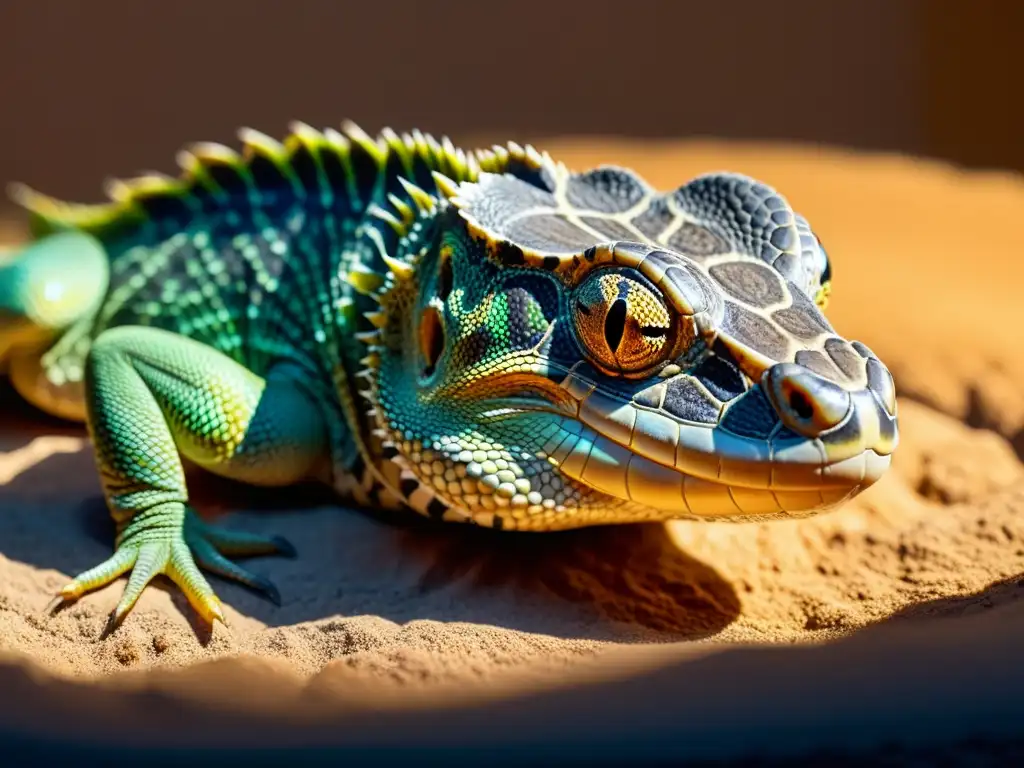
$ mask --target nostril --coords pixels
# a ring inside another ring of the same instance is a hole
[[[766,371],[762,380],[766,392],[778,415],[787,428],[808,437],[815,437],[839,425],[847,416],[853,404],[849,393],[835,383],[824,378],[799,365],[790,363],[779,363]]]
[[[802,419],[807,420],[811,419],[814,414],[814,410],[813,406],[804,393],[794,390],[789,393],[788,400],[790,408]]]

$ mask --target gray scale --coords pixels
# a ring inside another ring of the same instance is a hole
[[[749,305],[760,307],[781,303],[787,298],[788,294],[778,273],[766,265],[750,263],[726,262],[711,266],[708,270],[712,277],[725,291],[735,298]]]
[[[721,426],[729,431],[742,436],[763,439],[767,439],[779,423],[779,417],[759,385],[755,385],[744,395],[726,408],[721,421]]]
[[[679,228],[667,238],[666,245],[674,250],[699,260],[717,254],[727,253],[731,247],[726,239],[707,228],[690,222],[684,222]]]
[[[800,365],[829,380],[835,380],[838,378],[836,368],[832,361],[821,352],[814,350],[799,350],[795,356],[795,362]]]
[[[581,216],[579,220],[592,229],[601,234],[609,241],[622,240],[626,241],[636,239],[637,232],[618,221],[614,219],[601,218],[593,216]]]
[[[652,200],[646,209],[631,220],[632,225],[652,241],[656,241],[660,236],[675,220],[675,215],[669,207],[667,201],[660,197]]]
[[[769,321],[750,310],[730,301],[725,301],[723,324],[730,334],[739,337],[747,346],[772,360],[781,361],[789,358],[790,341]]]
[[[573,254],[581,252],[594,243],[594,236],[568,220],[564,216],[552,213],[527,216],[514,220],[507,226],[506,236],[521,248],[560,254]]]
[[[577,208],[598,211],[611,214],[624,212],[638,204],[643,198],[649,194],[649,190],[629,171],[609,166],[595,169],[582,174],[571,176],[566,185],[566,199],[569,204]]]
[[[705,389],[698,384],[696,379],[684,374],[669,380],[665,386],[666,390],[661,409],[682,421],[709,424],[717,424],[721,411],[721,404],[707,393]]]
[[[816,309],[810,299],[798,291],[790,291],[790,307],[775,311],[771,317],[780,327],[798,340],[809,341],[816,339],[823,334],[834,332],[830,324]]]
[[[744,393],[747,387],[744,377],[734,363],[729,360],[728,353],[722,350],[718,352],[707,355],[689,374],[699,380],[707,390],[720,401],[724,403]]]
[[[855,351],[849,343],[836,337],[827,339],[824,345],[825,352],[831,359],[838,369],[848,378],[852,380],[859,379],[864,371],[864,360]]]

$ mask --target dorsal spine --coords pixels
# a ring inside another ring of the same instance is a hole
[[[333,211],[336,215],[354,220],[360,218],[372,203],[406,196],[398,180],[410,180],[422,187],[433,188],[432,173],[436,171],[456,181],[473,181],[480,171],[477,155],[457,148],[445,137],[439,141],[418,131],[400,134],[386,128],[375,140],[355,124],[347,121],[340,130],[317,131],[304,123],[293,122],[283,143],[249,127],[239,131],[241,151],[213,142],[195,143],[178,152],[179,176],[149,173],[133,178],[108,181],[105,188],[111,202],[86,205],[64,202],[17,183],[10,186],[11,199],[29,211],[37,234],[71,228],[83,230],[104,240],[131,235],[147,224],[157,224],[158,235],[180,226],[194,215],[233,209],[267,209],[296,204]]]

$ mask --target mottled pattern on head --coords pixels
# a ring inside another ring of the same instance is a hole
[[[391,282],[381,298],[386,317],[373,395],[382,431],[393,444],[409,481],[430,487],[442,515],[519,528],[573,526],[586,522],[676,517],[748,519],[805,514],[831,505],[876,480],[896,443],[894,390],[887,370],[865,346],[839,337],[822,313],[832,273],[828,258],[808,223],[771,187],[735,173],[705,174],[669,193],[657,193],[631,171],[609,166],[577,174],[539,155],[527,173],[488,173],[458,184],[440,179],[441,211],[432,224],[433,245],[415,255],[415,278]]]

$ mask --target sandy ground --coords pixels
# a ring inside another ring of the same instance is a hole
[[[287,536],[299,550],[298,560],[260,559],[252,565],[275,580],[284,600],[279,608],[235,585],[216,581],[231,627],[210,632],[194,624],[188,605],[170,588],[149,588],[120,631],[106,640],[97,639],[123,581],[51,617],[42,612],[51,595],[71,576],[110,553],[111,530],[83,433],[20,407],[9,392],[0,394],[0,730],[6,725],[40,733],[57,724],[64,736],[99,737],[118,726],[124,739],[208,743],[236,739],[309,743],[470,744],[572,744],[575,756],[609,757],[613,743],[630,744],[633,756],[734,757],[752,751],[784,755],[800,749],[1018,739],[1023,707],[1014,694],[1024,680],[1016,651],[1024,637],[1024,357],[1017,339],[1024,316],[1020,296],[1024,229],[1013,225],[1024,211],[1024,180],[1007,174],[964,173],[940,164],[797,147],[718,144],[630,145],[616,142],[547,142],[546,147],[578,169],[602,161],[627,163],[664,189],[706,170],[735,168],[774,184],[812,221],[835,262],[834,299],[829,314],[839,332],[867,343],[893,369],[899,395],[902,440],[891,473],[839,512],[804,521],[763,525],[681,524],[595,529],[536,537],[380,518],[293,491],[260,495],[197,475],[195,488],[205,511],[226,514],[225,523]],[[196,727],[161,728],[168,707]],[[125,717],[138,723],[134,736],[124,736]]]

